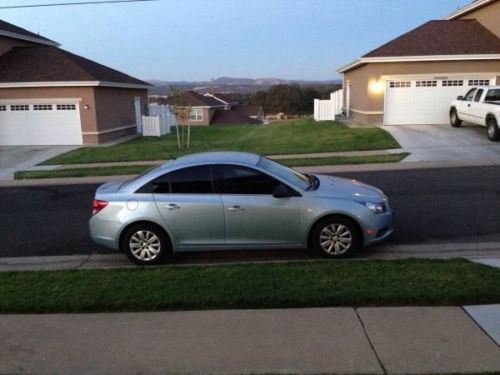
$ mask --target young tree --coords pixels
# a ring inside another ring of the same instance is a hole
[[[191,117],[191,113],[192,109],[191,105],[185,98],[182,94],[182,92],[179,88],[175,87],[171,87],[171,94],[172,98],[171,103],[174,103],[170,107],[177,120],[176,130],[177,140],[178,145],[179,149],[185,148],[189,149],[190,145],[190,137]]]

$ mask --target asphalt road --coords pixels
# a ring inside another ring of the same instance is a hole
[[[397,214],[395,234],[387,241],[392,244],[421,244],[463,242],[481,242],[500,241],[500,167],[475,167],[473,168],[458,168],[352,173],[335,174],[343,177],[354,178],[381,188],[388,196]],[[68,186],[53,186],[0,188],[0,257],[87,254],[113,252],[92,243],[88,236],[87,222],[90,216],[91,202],[97,185],[72,185]]]

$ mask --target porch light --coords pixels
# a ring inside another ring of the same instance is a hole
[[[384,90],[384,82],[381,80],[371,80],[369,83],[369,91],[374,94],[379,94],[383,92]]]

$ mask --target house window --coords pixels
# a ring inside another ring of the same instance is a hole
[[[437,85],[437,81],[433,80],[431,81],[416,81],[416,87],[436,87]]]
[[[50,104],[43,104],[39,105],[35,104],[33,109],[36,111],[43,111],[52,110],[52,105]]]
[[[389,83],[389,87],[392,88],[407,88],[411,87],[411,81],[392,81]]]
[[[0,105],[0,111],[6,111],[7,110],[7,106],[5,105]]]
[[[10,107],[11,111],[29,111],[29,105],[11,105]]]
[[[193,108],[191,111],[190,118],[191,120],[196,121],[202,121],[203,119],[203,110],[200,108]]]
[[[76,105],[74,104],[57,104],[57,110],[76,110]]]
[[[490,80],[469,80],[468,83],[469,86],[489,86],[490,84]]]
[[[459,86],[463,86],[464,82],[463,80],[443,80],[442,82],[442,86],[444,87]]]

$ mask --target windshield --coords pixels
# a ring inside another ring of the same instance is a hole
[[[310,180],[307,176],[274,161],[266,158],[262,156],[257,165],[262,168],[276,175],[285,180],[294,186],[306,190],[310,189],[311,184]]]

